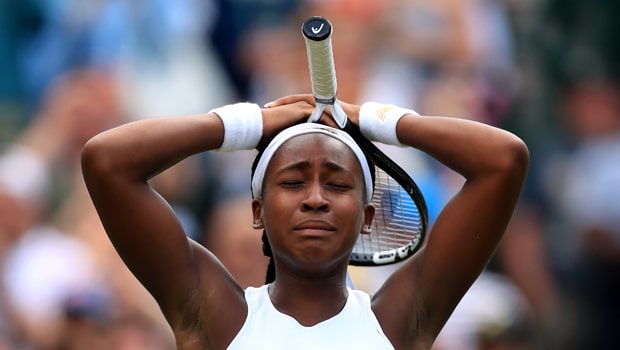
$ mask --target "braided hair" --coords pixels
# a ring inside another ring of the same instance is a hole
[[[269,262],[267,267],[265,284],[272,283],[275,279],[275,265],[273,255],[269,241],[265,229],[263,229],[262,234],[262,249],[264,256],[269,257]],[[257,165],[263,154],[265,149],[264,147],[258,149],[258,153],[253,161],[251,169],[251,178],[253,177],[256,170]]]

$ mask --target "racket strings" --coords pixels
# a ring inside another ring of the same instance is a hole
[[[313,93],[317,100],[331,100],[336,96],[337,86],[335,69],[335,65],[333,60],[333,56],[331,40],[320,41],[316,41],[305,39],[309,62],[309,67],[312,84]]]
[[[377,167],[374,196],[371,202],[376,209],[371,235],[360,235],[353,252],[362,256],[369,256],[377,252],[382,252],[404,247],[419,240],[422,234],[423,222],[419,209],[406,190],[395,180],[382,170]]]

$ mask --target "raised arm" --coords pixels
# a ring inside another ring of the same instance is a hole
[[[194,154],[219,148],[224,141],[225,129],[221,119],[214,112],[205,114],[156,118],[132,122],[99,134],[86,143],[82,153],[82,165],[85,182],[102,222],[111,241],[126,265],[155,298],[175,331],[187,326],[187,322],[197,322],[197,312],[215,317],[218,305],[229,305],[233,312],[226,315],[233,319],[229,324],[222,315],[217,316],[221,322],[212,324],[205,331],[221,331],[216,327],[226,327],[243,320],[244,316],[236,319],[234,310],[243,310],[243,293],[215,257],[201,246],[187,238],[178,220],[169,205],[148,185],[148,180],[165,169]],[[266,138],[274,132],[310,116],[312,106],[301,103],[276,109],[263,109],[257,114],[262,120],[262,131]]]
[[[417,337],[432,339],[437,335],[463,295],[482,271],[495,251],[511,217],[524,182],[529,162],[529,153],[524,143],[516,136],[506,131],[481,123],[463,119],[443,117],[421,117],[406,114],[397,124],[397,135],[400,142],[425,152],[463,176],[466,180],[463,186],[444,208],[433,225],[425,247],[399,269],[386,283],[376,296],[378,310],[386,310],[385,318],[409,328],[396,333],[411,335],[411,331],[418,331]],[[406,320],[393,318],[395,309],[409,304],[414,314],[405,315]],[[402,300],[404,304],[395,305],[388,300]]]
[[[191,291],[199,288],[202,256],[199,247],[187,239],[181,225],[170,207],[148,184],[149,179],[170,166],[195,153],[217,148],[222,142],[224,133],[223,125],[216,115],[208,114],[142,120],[126,124],[97,135],[86,143],[82,153],[82,166],[84,178],[90,195],[110,239],[120,256],[131,271],[156,299],[169,322],[181,321],[185,301],[189,301]],[[204,269],[216,267],[215,262],[205,258],[206,263]]]

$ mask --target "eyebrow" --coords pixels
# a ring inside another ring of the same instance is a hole
[[[311,167],[311,163],[308,161],[300,161],[289,165],[288,165],[279,171],[283,172],[291,170],[303,170]],[[321,166],[331,170],[342,172],[351,172],[351,171],[340,165],[334,162],[328,161],[321,162]]]

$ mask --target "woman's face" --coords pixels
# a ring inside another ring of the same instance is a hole
[[[350,254],[359,234],[372,220],[375,208],[366,204],[364,198],[365,189],[361,167],[352,151],[340,141],[322,134],[307,134],[292,138],[283,144],[274,154],[266,170],[264,182],[262,199],[253,201],[255,228],[265,228],[267,232],[274,255],[278,261],[283,262],[288,266],[308,272],[323,273],[342,264],[348,264]]]

